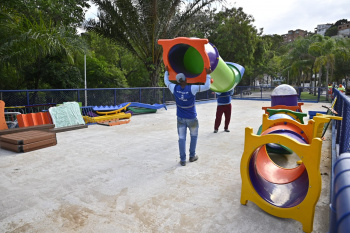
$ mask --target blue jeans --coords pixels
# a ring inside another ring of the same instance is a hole
[[[187,128],[189,128],[191,138],[190,145],[189,154],[190,152],[190,157],[194,157],[195,155],[196,146],[197,142],[198,134],[198,130],[199,126],[197,118],[191,119],[189,119],[177,117],[177,126],[179,138],[178,143],[179,143],[179,147],[180,157],[181,161],[186,161],[186,140]]]

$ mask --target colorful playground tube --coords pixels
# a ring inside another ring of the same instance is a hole
[[[336,219],[335,223],[332,227],[330,233],[334,232],[343,233],[349,232],[350,220],[350,198],[349,200],[350,194],[350,153],[343,153],[338,157],[336,162],[334,165],[334,192],[331,206],[333,210],[333,214]]]
[[[216,92],[225,92],[233,89],[241,80],[245,70],[241,65],[229,62],[224,62],[222,58],[219,55],[217,48],[206,39],[189,38],[183,37],[179,37],[174,39],[164,39],[158,40],[158,44],[163,45],[163,59],[165,66],[168,66],[169,76],[169,81],[175,81],[177,73],[184,73],[188,78],[187,83],[205,83],[206,79],[206,72],[204,68],[211,68],[212,72],[211,75],[212,81],[210,89]]]
[[[297,112],[287,109],[266,109],[265,112],[268,113],[269,117],[271,120],[284,118],[298,121],[300,123],[304,124],[303,117],[307,116],[307,113]],[[270,143],[266,145],[267,152],[270,152],[280,154],[291,154],[294,152],[288,148],[285,147],[277,144]],[[260,127],[257,134],[261,136],[261,131],[262,127],[261,125]],[[282,129],[280,130],[284,130],[286,129]]]
[[[313,227],[313,222],[315,207],[320,195],[321,189],[320,161],[322,141],[320,137],[320,129],[323,129],[324,125],[332,119],[340,120],[342,118],[328,115],[318,115],[311,120],[305,125],[293,119],[281,118],[273,120],[268,118],[268,114],[263,114],[262,135],[257,135],[253,134],[253,129],[248,127],[245,132],[245,143],[244,150],[241,161],[241,175],[242,181],[241,204],[245,205],[248,200],[253,202],[266,212],[277,217],[288,218],[294,219],[302,223],[304,232],[311,232]],[[295,152],[302,161],[300,165],[293,168],[284,168],[274,163],[267,153],[266,146],[269,142],[285,146]]]

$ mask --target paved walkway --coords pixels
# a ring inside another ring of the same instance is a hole
[[[244,128],[250,126],[256,133],[261,123],[263,106],[270,106],[270,102],[262,101],[232,100],[233,110],[229,133],[223,132],[223,125],[217,134],[213,133],[216,106],[215,102],[198,103],[197,108],[200,127],[197,149],[199,160],[184,167],[179,165],[176,123],[176,110],[174,105],[168,106],[168,110],[160,109],[157,113],[133,116],[129,124],[113,126],[92,125],[85,129],[58,133],[56,146],[26,153],[14,153],[0,148],[0,232],[82,232],[86,233],[99,232],[116,233],[121,232],[228,232],[260,232],[277,233],[302,232],[302,225],[295,220],[277,218],[266,213],[250,201],[246,206],[240,204],[241,181],[239,168],[244,144]],[[321,167],[323,189],[315,211],[314,232],[328,232],[330,148],[330,137],[323,144]],[[306,103],[302,107],[303,111],[324,111],[320,103]]]

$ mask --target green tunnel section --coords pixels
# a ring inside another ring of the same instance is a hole
[[[183,59],[185,70],[191,73],[192,74],[199,74],[203,71],[204,67],[204,62],[201,55],[195,48],[191,47],[189,47],[184,55],[184,59]]]
[[[211,73],[211,76],[213,80],[213,82],[211,85],[210,89],[215,92],[226,92],[232,89],[241,81],[241,77],[240,73],[236,67],[232,64],[224,62],[221,57],[219,57],[219,61],[217,66],[215,70]]]

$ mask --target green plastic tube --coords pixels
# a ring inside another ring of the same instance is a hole
[[[241,81],[241,77],[240,73],[236,67],[223,61],[221,57],[219,57],[219,61],[217,66],[214,71],[210,74],[213,80],[213,82],[211,85],[210,89],[215,92],[220,92],[220,93],[229,91],[231,90]]]

